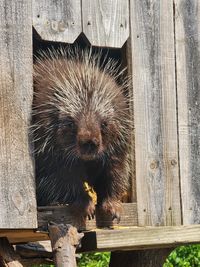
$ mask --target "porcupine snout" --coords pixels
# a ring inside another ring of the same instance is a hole
[[[86,140],[84,139],[79,141],[79,146],[82,153],[90,154],[91,153],[96,153],[98,151],[99,143],[97,139],[95,138],[91,139],[90,141],[90,139]]]
[[[78,136],[78,145],[81,157],[88,160],[91,158],[92,159],[98,154],[100,145],[100,141],[98,137],[93,136],[93,133],[89,132],[90,131],[84,131],[86,132],[81,132]]]
[[[81,158],[85,160],[91,160],[95,158],[101,150],[101,135],[100,131],[99,126],[92,123],[91,127],[81,127],[78,132],[77,137],[78,148],[80,155]]]

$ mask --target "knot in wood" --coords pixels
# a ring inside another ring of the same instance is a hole
[[[153,169],[157,169],[159,165],[159,162],[157,160],[153,160],[150,164],[150,168]]]

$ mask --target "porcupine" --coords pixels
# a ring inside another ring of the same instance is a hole
[[[36,171],[36,188],[38,205],[49,205],[53,203],[71,204],[84,216],[93,217],[95,208],[91,198],[84,190],[84,180],[95,189],[97,196],[97,203],[106,213],[111,214],[112,218],[120,219],[121,207],[120,197],[128,187],[128,163],[127,159],[130,130],[130,124],[127,100],[122,91],[128,87],[127,79],[119,85],[118,78],[121,74],[116,62],[110,59],[102,63],[100,54],[92,55],[91,50],[80,52],[77,48],[74,53],[69,49],[49,50],[38,57],[34,66],[34,91],[32,125],[32,135],[34,139]]]

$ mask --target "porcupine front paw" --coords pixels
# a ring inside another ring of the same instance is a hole
[[[85,217],[88,217],[89,220],[94,219],[95,215],[95,206],[92,200],[90,199],[86,206],[85,207]]]
[[[87,216],[89,220],[94,219],[95,213],[95,206],[91,198],[88,195],[81,198],[80,198],[71,205],[72,210],[73,214],[77,217],[87,218]]]
[[[117,223],[118,223],[120,222],[120,218],[122,210],[122,205],[121,201],[115,199],[109,198],[103,200],[100,206],[102,210],[106,213],[111,215],[112,216],[112,220],[117,219]]]

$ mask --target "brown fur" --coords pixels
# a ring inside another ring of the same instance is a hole
[[[54,51],[49,57],[45,56],[37,61],[34,67],[35,72],[34,76],[35,94],[33,104],[33,116],[32,129],[35,147],[37,195],[39,205],[48,205],[54,203],[67,203],[71,204],[84,215],[93,216],[95,207],[91,199],[85,191],[83,185],[85,180],[93,187],[97,194],[98,204],[105,212],[109,213],[114,217],[119,218],[121,210],[120,198],[127,188],[128,167],[127,158],[127,154],[130,128],[129,127],[129,118],[126,100],[123,94],[123,86],[119,86],[116,81],[116,74],[112,68],[112,61],[105,69],[101,69],[100,64],[88,54],[82,54],[82,57],[74,59],[62,53]],[[113,76],[108,74],[110,65],[111,72],[115,73]]]

